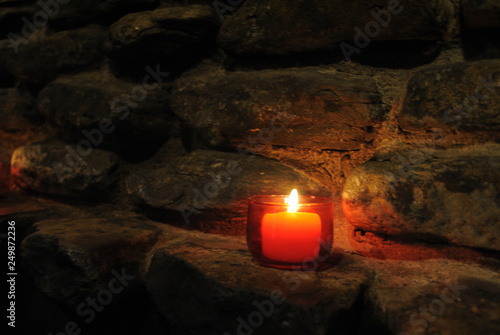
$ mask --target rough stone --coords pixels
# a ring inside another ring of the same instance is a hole
[[[500,226],[500,208],[498,200],[500,185],[500,147],[497,143],[455,149],[440,150],[426,149],[418,149],[394,152],[391,159],[383,158],[375,159],[359,166],[352,171],[346,182],[343,193],[343,207],[346,218],[352,225],[361,230],[379,234],[393,235],[407,238],[443,242],[475,248],[500,250],[499,230]]]
[[[134,277],[122,292],[112,296],[114,306],[105,306],[116,311],[116,304],[132,304],[130,291],[146,285],[146,292],[138,291],[142,296],[143,309],[148,307],[148,298],[152,299],[160,314],[167,320],[170,334],[235,334],[243,323],[262,334],[274,334],[286,331],[291,334],[383,334],[407,332],[411,334],[422,333],[422,329],[437,334],[470,334],[474,328],[481,334],[498,333],[500,309],[498,302],[500,275],[497,267],[481,267],[474,264],[438,259],[416,262],[386,260],[380,261],[335,251],[329,263],[330,267],[316,272],[283,271],[259,266],[252,258],[242,237],[232,237],[189,231],[144,220],[123,212],[106,211],[106,216],[98,218],[75,213],[68,217],[41,221],[35,224],[36,231],[25,238],[20,249],[23,262],[33,275],[37,287],[43,295],[62,305],[78,306],[89,297],[105,297],[98,293],[109,288],[115,270]],[[101,319],[95,322],[97,328],[109,325]],[[111,315],[106,315],[106,320],[120,321]],[[54,331],[59,324],[55,323],[48,331]],[[38,203],[28,210],[37,209]],[[272,309],[268,316],[263,313]],[[283,299],[273,303],[273,299]]]
[[[82,1],[72,1],[60,6],[57,15],[54,16],[53,21],[56,21],[56,24],[60,26],[70,26],[79,25],[91,22],[101,21],[108,22],[112,22],[120,17],[129,13],[134,12],[151,9],[158,5],[159,0],[84,0]]]
[[[427,328],[429,333],[446,334],[446,333],[463,334],[479,333],[480,334],[494,334],[500,332],[500,285],[497,281],[490,281],[468,276],[455,278],[451,286],[456,283],[462,286],[463,294],[458,293],[457,303],[452,304],[439,313],[441,305],[427,297],[422,297],[420,301],[423,304],[430,300],[428,307],[430,311],[436,311],[440,318],[434,322],[429,324]],[[449,287],[449,291],[454,288],[458,287]],[[442,291],[439,291],[441,299]],[[432,292],[437,295],[437,291]]]
[[[463,13],[466,26],[470,28],[483,28],[500,27],[500,5],[498,1],[492,0],[461,0],[462,4]]]
[[[8,132],[13,133],[25,130],[33,129],[40,125],[43,121],[43,117],[38,112],[36,108],[36,101],[34,96],[30,93],[28,91],[16,88],[0,89],[0,100],[3,102],[0,106],[0,117],[2,121],[0,124],[0,132]]]
[[[200,68],[176,81],[172,94],[172,110],[187,126],[196,131],[203,142],[207,145],[241,147],[252,150],[256,150],[263,145],[332,150],[354,150],[362,148],[375,138],[380,121],[385,113],[375,81],[369,76],[349,74],[327,69],[316,68],[252,71],[227,73],[220,69],[208,66]]]
[[[456,130],[461,131],[500,131],[500,115],[497,111],[500,107],[500,60],[485,60],[480,61],[438,66],[425,69],[418,72],[412,77],[408,85],[407,93],[399,120],[400,124],[404,130],[415,131],[422,129],[430,130],[434,128],[438,131]]]
[[[260,334],[274,334],[278,333],[297,334],[354,334],[359,323],[353,320],[360,317],[359,304],[372,275],[370,268],[363,263],[362,258],[350,255],[344,255],[333,268],[318,272],[303,272],[285,271],[262,267],[254,262],[242,238],[186,232],[181,237],[172,240],[156,252],[152,260],[146,280],[147,290],[168,322],[172,324],[171,334],[233,334],[245,332],[245,326]],[[259,314],[265,312],[261,308],[272,311],[260,319]],[[247,322],[248,326],[240,325]]]
[[[107,288],[111,278],[116,277],[115,272],[135,277],[124,287],[136,285],[144,275],[149,253],[158,241],[162,231],[157,225],[123,215],[117,215],[107,218],[74,218],[40,221],[34,225],[36,231],[24,239],[21,246],[21,256],[28,265],[33,274],[36,286],[49,297],[59,302],[63,302],[71,305],[84,300],[87,296],[95,296],[99,289]]]
[[[45,83],[51,81],[61,74],[85,68],[95,67],[99,65],[104,56],[110,50],[110,45],[108,33],[106,29],[97,25],[90,25],[83,28],[64,31],[49,35],[40,33],[30,38],[27,42],[18,46],[18,52],[13,50],[7,57],[7,66],[11,73],[16,77],[24,81]]]
[[[7,199],[2,194],[2,201],[0,205],[0,220],[2,220],[2,224],[9,220],[15,220],[15,216],[23,216],[22,221],[30,221],[32,225],[35,222],[50,218],[60,212],[67,216],[72,212],[68,209],[72,207],[61,205],[53,201],[27,197],[16,195],[18,196],[10,195]]]
[[[197,44],[208,38],[207,34],[215,34],[216,28],[213,13],[208,6],[194,5],[192,6],[185,6],[161,8],[157,10],[130,14],[115,23],[111,27],[110,32],[115,48],[126,47],[133,48],[147,42],[144,40],[153,39],[149,42],[160,42],[164,46],[168,48],[165,52],[170,53],[173,49],[181,47],[178,40],[181,34],[185,39],[181,43]]]
[[[145,84],[136,84],[119,80],[104,72],[94,72],[81,74],[58,79],[45,87],[38,95],[38,107],[49,123],[62,132],[65,137],[76,143],[89,140],[93,147],[101,147],[110,149],[126,157],[143,154],[154,150],[169,137],[173,122],[173,117],[169,111],[169,98],[167,88],[150,77]]]
[[[433,259],[443,259],[454,260],[462,262],[474,262],[478,264],[488,265],[498,259],[497,252],[483,249],[470,249],[472,248],[446,244],[440,244],[420,239],[409,240],[393,235],[384,235],[376,234],[361,230],[348,224],[347,230],[349,245],[348,249],[352,249],[355,253],[366,257],[384,260],[425,261]],[[335,234],[337,236],[346,234],[346,231]],[[338,239],[335,244],[340,247]],[[339,225],[337,219],[335,229]]]
[[[380,14],[380,21],[384,22],[381,26],[370,12],[388,8],[389,0],[352,1],[348,2],[339,0],[319,1],[296,1],[292,4],[285,0],[269,2],[245,1],[237,11],[225,17],[218,39],[221,46],[232,53],[243,54],[265,53],[270,54],[285,54],[293,52],[305,52],[338,49],[340,41],[346,41],[355,47],[355,38],[358,34],[357,29],[364,33],[368,30],[369,40],[437,40],[452,36],[458,21],[458,12],[452,2],[445,0],[423,1],[396,1],[400,6],[394,6],[390,19]],[[366,39],[360,38],[359,44],[366,44]]]
[[[12,114],[10,120],[13,122],[8,126],[13,128],[6,130],[0,128],[0,194],[5,189],[9,189],[12,184],[10,180],[10,164],[13,152],[20,147],[32,143],[44,141],[55,136],[55,131],[45,123],[38,126],[41,119],[40,115],[28,113],[22,113],[25,115],[23,116],[16,113]],[[29,94],[25,97],[29,100]],[[21,103],[18,106],[25,104]]]
[[[113,50],[110,56],[116,60],[117,67],[126,67],[130,69],[130,64],[134,63],[147,64],[161,63],[168,67],[170,71],[177,71],[179,67],[183,68],[187,64],[191,65],[213,52],[215,44],[215,38],[218,28],[213,9],[209,6],[195,5],[188,6],[176,6],[157,9],[153,11],[140,12],[127,15],[116,22],[110,27],[110,33],[113,43]]]
[[[248,207],[248,197],[260,194],[289,194],[293,188],[297,188],[300,194],[305,194],[329,196],[330,192],[325,187],[299,172],[278,162],[249,155],[213,151],[197,150],[174,161],[169,166],[138,171],[128,176],[126,180],[127,189],[135,203],[146,208],[153,218],[190,228],[195,228],[207,232],[241,235],[246,232],[246,219]]]
[[[500,309],[499,298],[500,290],[498,273],[490,272],[475,266],[469,266],[458,263],[448,264],[437,261],[429,262],[430,266],[420,265],[416,267],[405,266],[401,267],[380,267],[376,270],[378,275],[367,293],[367,299],[372,304],[375,317],[385,319],[391,334],[409,334],[413,335],[422,333],[443,335],[448,334],[496,334],[500,329]]]
[[[16,241],[19,243],[28,235],[32,232],[31,228],[34,223],[42,220],[66,217],[79,212],[78,210],[70,206],[63,205],[56,202],[45,200],[41,200],[34,198],[9,194],[4,195],[0,193],[0,225],[7,228],[8,222],[15,221]]]
[[[93,23],[99,23],[107,26],[127,14],[139,11],[150,10],[154,8],[159,4],[159,0],[97,0],[63,1],[42,1],[34,0],[18,1],[18,3],[15,1],[6,1],[5,5],[0,0],[0,6],[4,6],[7,8],[0,8],[0,22],[3,28],[0,28],[1,35],[4,36],[10,33],[14,33],[21,39],[25,38],[30,39],[33,32],[43,30],[48,27],[58,30],[75,29]],[[18,39],[12,35],[14,39]]]
[[[12,156],[11,171],[13,181],[21,188],[50,196],[63,197],[84,198],[91,201],[97,201],[110,196],[112,188],[117,179],[116,170],[119,164],[119,160],[115,154],[94,148],[90,153],[85,149],[56,142],[54,143],[37,143],[21,147],[15,150]],[[83,151],[85,155],[80,155],[77,151]]]

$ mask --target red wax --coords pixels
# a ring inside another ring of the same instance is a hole
[[[265,214],[262,221],[262,227],[261,231],[262,237],[262,252],[265,257],[276,261],[301,263],[310,258],[316,258],[319,252],[321,233],[321,221],[319,215],[314,213],[281,212],[279,213]]]

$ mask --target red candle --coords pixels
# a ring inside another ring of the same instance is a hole
[[[256,195],[249,199],[247,227],[247,245],[254,258],[262,265],[282,269],[300,269],[309,270],[316,269],[316,265],[324,261],[321,257],[330,253],[333,239],[333,205],[331,199],[315,196],[300,196],[301,205],[298,204],[299,198],[296,189],[289,196],[279,195]]]
[[[299,263],[309,259],[313,259],[317,257],[319,252],[321,235],[321,220],[319,215],[315,213],[308,213],[296,212],[299,206],[297,190],[293,190],[288,201],[288,212],[273,213],[265,214],[262,220],[262,226],[261,230],[262,240],[262,252],[265,257],[277,261],[293,263]]]

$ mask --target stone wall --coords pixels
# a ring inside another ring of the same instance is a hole
[[[181,238],[176,229],[173,241],[202,240],[225,251],[206,265],[197,264],[195,256],[179,256],[175,241],[155,256],[150,274],[146,269],[159,242],[158,222],[204,232],[231,235],[245,235],[247,197],[257,194],[284,194],[297,187],[300,193],[328,196],[335,200],[335,246],[344,252],[383,259],[416,260],[435,258],[488,262],[499,256],[500,236],[500,4],[493,0],[251,1],[168,0],[61,1],[0,0],[0,102],[0,191],[4,196],[33,197],[79,209],[35,213],[38,235],[27,235],[24,246],[28,264],[36,263],[38,248],[51,250],[61,231],[87,225],[129,230],[104,213],[143,223],[119,244],[143,245],[140,264],[132,266],[152,293],[176,300],[175,292],[160,290],[162,266],[195,276],[190,285],[209,285],[214,295],[231,296],[229,305],[250,301],[255,290],[265,297],[274,284],[260,291],[250,283],[234,298],[231,278],[219,277],[214,265],[237,253],[240,238],[225,240],[196,234]],[[410,331],[407,314],[387,303],[384,283],[371,274],[372,266],[364,264],[360,275],[354,275],[349,265],[342,270],[357,283],[335,313],[327,306],[318,314],[311,314],[319,329],[297,320],[294,327],[298,332],[331,331],[332,316],[358,319],[362,297],[370,301],[366,327],[381,323],[390,331]],[[203,318],[192,324],[160,300],[155,301],[170,323],[200,334],[204,326]],[[301,313],[320,300],[302,300],[298,292],[288,292],[296,298],[279,313]],[[45,295],[60,302],[68,298],[54,293],[61,288],[44,276],[36,285]],[[210,297],[197,297],[214,308],[215,318],[222,318],[226,309]],[[99,277],[99,270],[84,268],[83,287]],[[76,236],[67,236],[68,250],[84,248]],[[416,304],[421,284],[404,298]],[[109,242],[107,237],[94,248],[105,255]],[[336,286],[323,278],[312,291]],[[123,264],[124,255],[109,260],[109,264]],[[180,285],[183,277],[176,274],[169,284]],[[268,332],[278,330],[281,320],[278,316]],[[246,259],[234,266],[245,274]],[[185,254],[204,255],[203,250],[189,250]],[[394,275],[395,270],[382,267],[382,272]],[[433,324],[445,333],[448,325]],[[90,209],[92,219],[82,219]],[[481,286],[474,278],[469,286]],[[52,260],[42,261],[53,269]],[[194,307],[186,315],[200,312]],[[184,257],[181,266],[174,259]],[[491,280],[496,274],[481,277]]]
[[[500,52],[494,38],[499,7],[492,2],[438,0],[426,1],[311,2],[307,1],[261,3],[239,0],[238,6],[200,1],[130,1],[62,3],[56,2],[2,1],[0,21],[9,27],[0,52],[3,105],[1,160],[5,176],[12,161],[12,183],[20,188],[43,195],[97,201],[123,199],[124,190],[130,203],[158,219],[208,231],[235,234],[244,234],[244,198],[257,193],[283,193],[296,186],[303,194],[315,193],[339,198],[346,183],[343,205],[352,224],[363,231],[378,232],[372,217],[398,217],[391,225],[407,225],[406,214],[425,222],[430,214],[438,225],[470,225],[464,212],[452,220],[447,210],[452,202],[432,208],[435,197],[455,197],[457,191],[440,182],[459,178],[466,197],[477,189],[477,177],[489,181],[479,189],[481,199],[490,199],[483,189],[498,188],[495,172],[482,176],[496,160],[498,133],[498,80]],[[469,166],[480,175],[474,178],[462,178],[461,162],[472,155],[485,162],[479,167]],[[492,241],[476,245],[429,229],[421,234],[465,245],[488,248]],[[364,166],[376,169],[382,184],[358,187],[365,174]],[[412,179],[419,169],[428,170],[433,163],[444,166],[444,172]],[[449,150],[470,145],[477,145],[455,157],[450,169],[440,156],[456,155]],[[385,229],[380,233],[420,235],[411,228]],[[485,222],[496,221],[498,208],[493,198],[493,209]],[[386,201],[392,209],[367,213]],[[367,163],[348,178],[354,168],[373,159],[387,163]],[[468,198],[478,210],[488,204]],[[232,175],[225,171],[227,162],[234,165]],[[411,190],[415,183],[428,186]],[[445,187],[441,192],[428,187]]]

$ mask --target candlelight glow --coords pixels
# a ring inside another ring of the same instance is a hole
[[[298,191],[295,189],[293,189],[291,193],[289,198],[285,198],[285,203],[288,203],[288,212],[297,212],[298,204]]]
[[[281,196],[283,200],[277,205],[275,195],[265,196],[256,196],[250,199],[248,216],[247,243],[252,254],[262,265],[286,269],[294,269],[298,268],[306,269],[305,264],[311,261],[319,262],[318,255],[330,251],[333,238],[333,207],[330,199],[311,196],[301,196],[300,200],[303,205],[299,204],[299,196],[297,190],[293,189],[289,196]]]

